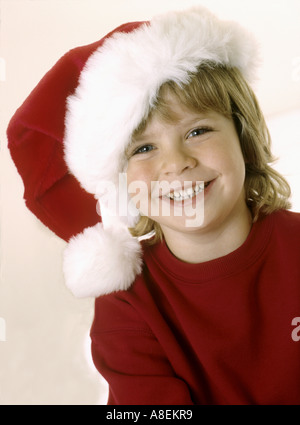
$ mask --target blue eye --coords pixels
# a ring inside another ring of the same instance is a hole
[[[153,150],[155,148],[151,145],[144,145],[140,147],[133,152],[133,155],[147,153]]]
[[[207,127],[200,127],[202,128],[198,128],[194,129],[188,133],[187,138],[190,138],[200,136],[208,132],[209,131],[211,131],[211,129]]]

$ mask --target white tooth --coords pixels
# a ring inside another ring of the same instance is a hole
[[[202,182],[201,184],[197,184],[194,188],[190,187],[188,189],[184,190],[178,190],[173,192],[166,195],[167,196],[171,199],[176,201],[180,201],[191,198],[195,196],[204,189],[204,185]]]

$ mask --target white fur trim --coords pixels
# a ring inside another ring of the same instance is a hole
[[[86,228],[84,232],[72,238],[64,251],[63,271],[66,285],[76,297],[96,297],[116,291],[123,290],[127,290],[131,285],[135,278],[142,270],[141,247],[138,241],[131,236],[127,228],[123,227],[115,227],[104,230],[101,223],[92,227]]]
[[[85,231],[71,240],[65,252],[64,271],[67,285],[76,296],[97,296],[119,290],[127,289],[141,270],[141,248],[137,239],[134,239],[124,225],[126,221],[119,216],[112,219],[109,214],[111,210],[109,205],[101,205],[103,198],[103,182],[118,184],[118,174],[126,169],[125,151],[134,130],[148,114],[156,99],[158,91],[162,84],[169,80],[181,84],[188,83],[189,74],[195,72],[204,60],[232,67],[237,67],[248,80],[252,78],[257,62],[257,45],[251,35],[236,23],[221,21],[204,8],[196,7],[187,11],[169,13],[159,16],[128,33],[115,33],[104,42],[90,57],[81,73],[78,86],[74,94],[68,98],[65,125],[65,158],[69,168],[85,190],[95,195],[96,199],[100,199],[104,229],[100,224]],[[136,217],[128,215],[128,223],[133,223]]]
[[[117,184],[110,182],[106,182],[100,181],[97,187],[97,195],[94,196],[98,201],[97,210],[102,219],[103,227],[118,225],[119,222],[128,227],[135,227],[140,217],[139,211],[134,204],[128,192],[127,174],[122,172],[119,176],[119,180]]]
[[[68,98],[68,110],[66,115],[65,148],[65,159],[71,171],[87,191],[96,194],[99,180],[117,181],[118,172],[124,169],[124,152],[133,131],[147,114],[156,97],[159,87],[169,79],[179,83],[186,83],[190,72],[194,72],[204,60],[239,68],[248,81],[252,77],[258,61],[257,44],[249,33],[237,23],[219,20],[207,10],[201,7],[196,7],[187,11],[173,12],[156,17],[148,24],[144,24],[130,33],[115,33],[105,40],[104,44],[90,56],[82,73],[75,94]]]

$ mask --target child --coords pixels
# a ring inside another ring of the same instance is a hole
[[[94,320],[91,331],[94,364],[109,383],[109,404],[298,404],[300,400],[300,344],[295,336],[295,318],[300,315],[300,215],[289,211],[289,185],[271,166],[270,138],[261,110],[249,85],[258,60],[256,43],[250,35],[236,23],[221,21],[202,8],[195,8],[187,11],[168,13],[145,23],[132,23],[121,26],[97,43],[73,50],[64,56],[44,78],[12,119],[8,131],[11,154],[24,180],[26,204],[41,220],[60,236],[69,241],[64,257],[64,270],[67,286],[79,297],[96,296]],[[94,198],[98,203],[102,220],[99,224]]]

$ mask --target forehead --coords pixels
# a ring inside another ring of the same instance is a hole
[[[160,103],[152,109],[148,116],[139,126],[135,131],[132,138],[134,140],[146,137],[150,133],[155,129],[155,127],[178,124],[187,125],[191,124],[197,120],[203,119],[209,115],[209,111],[199,111],[187,106],[175,95],[169,91],[164,94],[163,102],[160,98]]]
[[[163,128],[167,128],[169,126],[187,129],[191,126],[195,125],[210,119],[216,119],[220,114],[211,109],[201,110],[197,110],[184,104],[178,97],[171,92],[169,92],[164,98],[163,104],[160,103],[159,107],[152,110],[146,120],[145,119],[132,135],[132,142],[144,140],[155,134]]]

